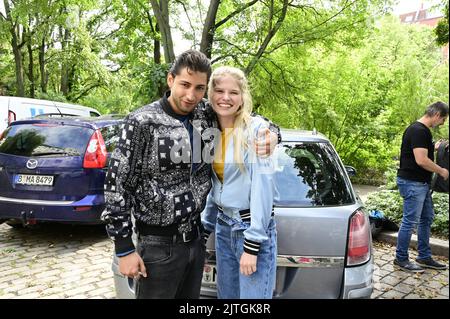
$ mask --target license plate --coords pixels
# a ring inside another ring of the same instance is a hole
[[[217,276],[217,272],[216,267],[217,266],[209,264],[205,264],[204,267],[202,282],[203,284],[212,285],[216,285]]]
[[[15,175],[15,184],[27,185],[46,186],[53,186],[54,176],[40,175],[33,175],[17,174],[19,175]]]

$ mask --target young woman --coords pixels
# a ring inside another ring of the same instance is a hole
[[[247,80],[243,72],[233,67],[220,67],[213,72],[209,84],[209,99],[217,116],[221,131],[220,143],[216,144],[216,151],[213,166],[213,184],[202,219],[207,234],[215,230],[216,241],[217,281],[218,297],[223,299],[272,298],[275,283],[276,265],[276,232],[273,211],[274,183],[272,178],[273,166],[271,157],[259,157],[254,154],[253,144],[257,142],[257,131],[268,124],[263,119],[250,116],[252,109],[252,101]]]

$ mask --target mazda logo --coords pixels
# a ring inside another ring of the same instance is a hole
[[[37,167],[38,163],[39,162],[35,159],[31,159],[27,161],[26,166],[29,169],[35,169]]]

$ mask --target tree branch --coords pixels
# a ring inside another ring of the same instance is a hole
[[[182,5],[184,11],[189,22],[189,24],[192,30],[194,35],[194,39],[196,38],[195,35],[195,29],[191,21],[190,16],[188,13],[188,11],[184,3],[184,2],[178,0],[174,1]]]
[[[265,40],[264,40],[253,59],[252,59],[248,65],[245,70],[245,74],[249,75],[254,68],[256,64],[265,51],[270,42],[277,32],[281,26],[286,16],[289,0],[283,0],[283,6],[281,10],[281,14],[278,18],[277,21],[272,29],[270,29],[266,36]]]
[[[77,96],[70,100],[74,102],[78,101],[79,99],[86,95],[92,90],[95,88],[102,86],[103,85],[99,82],[97,82],[88,87],[79,93]]]
[[[260,1],[261,0],[254,0],[237,9],[231,13],[226,17],[217,23],[215,25],[215,29],[219,28],[222,25],[235,16],[248,8],[252,6],[256,3]]]

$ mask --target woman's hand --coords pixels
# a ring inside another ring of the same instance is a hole
[[[278,142],[278,135],[266,128],[260,128],[257,133],[257,138],[255,142],[254,141],[254,146],[256,154],[261,157],[266,157],[271,155],[275,149],[276,146]]]
[[[240,264],[240,272],[244,275],[249,276],[253,273],[257,271],[257,266],[256,268],[257,262],[257,255],[252,255],[245,252],[241,255]]]

